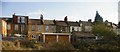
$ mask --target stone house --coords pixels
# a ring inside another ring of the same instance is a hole
[[[82,28],[78,22],[68,21],[68,23],[70,27],[70,32],[77,31],[82,31]]]
[[[92,20],[84,21],[79,20],[79,23],[82,28],[83,33],[84,32],[86,32],[90,33],[92,30],[92,26],[94,24],[90,21]]]

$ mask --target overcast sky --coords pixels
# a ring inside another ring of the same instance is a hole
[[[96,12],[97,10],[101,16],[102,16],[104,20],[107,20],[111,22],[118,23],[118,0],[96,0],[98,1],[94,0],[90,1],[91,0],[86,0],[80,1],[78,0],[74,1],[76,0],[68,0],[64,1],[62,0],[58,1],[52,0],[53,1],[46,0],[42,0],[38,2],[38,0],[34,0],[34,1],[32,0],[28,2],[28,0],[24,0],[23,2],[23,0],[19,1],[11,0],[4,0],[4,1],[2,0],[2,16],[12,17],[12,14],[15,13],[21,15],[27,15],[31,17],[29,18],[39,18],[40,14],[43,14],[44,15],[44,19],[49,19],[53,20],[54,19],[59,20],[63,20],[65,16],[68,16],[68,20],[71,21],[80,21],[78,20],[87,21],[88,19],[92,19],[93,22]],[[80,2],[75,2],[78,1]],[[42,2],[43,1],[45,2]]]
[[[7,2],[118,2],[120,0],[2,0],[0,1]]]

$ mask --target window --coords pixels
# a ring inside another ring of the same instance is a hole
[[[61,31],[65,31],[67,28],[64,26],[62,26],[61,29]]]
[[[19,25],[15,24],[15,30],[18,30],[18,26]]]
[[[25,23],[25,17],[18,17],[18,23]]]
[[[79,31],[79,27],[78,26],[77,31]]]
[[[74,31],[74,27],[72,27],[72,31]]]
[[[42,30],[41,29],[41,26],[39,24],[38,26],[38,31]]]
[[[35,27],[36,26],[32,25],[32,31],[35,31]]]
[[[22,31],[24,31],[25,27],[26,26],[22,25],[21,26]]]
[[[10,30],[11,28],[9,23],[7,26],[7,30]]]
[[[54,28],[56,27],[52,26],[52,31],[54,31]]]
[[[79,27],[79,31],[82,31],[82,27]]]
[[[90,26],[85,26],[85,31],[91,31],[92,29],[92,27]]]
[[[44,27],[47,29],[45,29],[47,33],[49,28],[48,26]]]
[[[108,23],[106,24],[109,26],[112,24]]]
[[[35,39],[37,37],[34,35],[32,35],[32,39]]]
[[[20,23],[20,17],[18,17],[18,23]]]
[[[76,30],[77,32],[77,27],[73,27],[75,32]]]
[[[25,23],[25,17],[21,17],[21,23]]]

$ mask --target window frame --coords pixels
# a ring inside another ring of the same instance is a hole
[[[13,30],[19,30],[19,28],[18,24],[13,25],[15,26],[15,29]]]
[[[49,26],[45,26],[45,31],[48,32],[49,32]]]
[[[41,26],[39,25],[37,25],[38,31],[41,31]]]
[[[35,25],[32,25],[31,28],[32,31],[35,31]]]

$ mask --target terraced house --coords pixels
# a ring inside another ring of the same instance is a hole
[[[29,19],[29,16],[15,15],[14,13],[13,16],[9,18],[4,17],[0,19],[1,23],[0,23],[1,25],[0,26],[2,31],[1,32],[2,36],[5,37],[9,37],[15,35],[23,36],[27,37],[25,36],[29,36],[33,39],[36,39],[43,42],[70,42],[71,40],[71,35],[70,33],[68,24],[64,21],[60,20],[45,20],[43,19],[43,15],[41,15],[39,19]]]
[[[95,37],[92,33],[92,25],[94,25],[94,24],[90,18],[88,21],[83,21],[79,20],[79,22],[75,21],[68,21],[67,15],[64,19],[65,20],[48,20],[44,19],[43,15],[41,13],[40,17],[37,18],[39,19],[30,19],[30,17],[29,16],[25,16],[13,14],[12,17],[4,17],[0,18],[0,34],[2,34],[3,38],[6,37],[17,36],[30,37],[31,39],[35,39],[40,41],[43,42],[71,42],[71,40],[76,41],[73,39],[89,38],[95,38]],[[104,22],[109,28],[110,26],[112,30],[113,29],[117,34],[116,29],[117,31],[117,25],[116,25],[111,22],[106,21]],[[98,15],[97,17],[101,16],[100,15],[99,16],[97,11],[96,14],[97,15]]]

